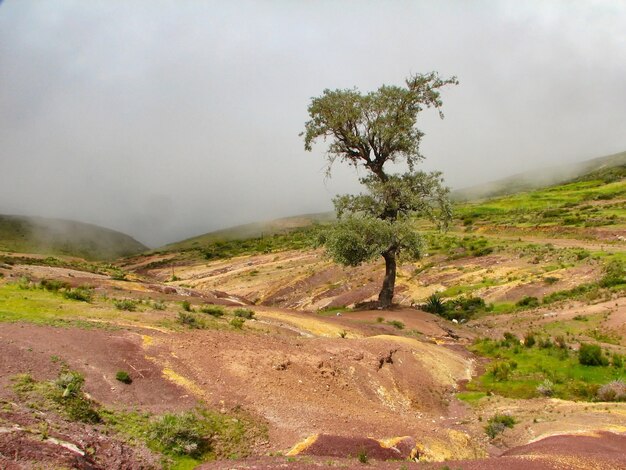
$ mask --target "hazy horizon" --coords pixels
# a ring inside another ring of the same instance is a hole
[[[305,153],[301,136],[310,99],[328,88],[375,89],[383,84],[401,84],[409,74],[436,70],[444,77],[456,75],[461,85],[443,90],[445,120],[428,111],[422,115],[424,170],[442,170],[449,186],[458,189],[527,171],[626,151],[626,2],[400,1],[301,2],[297,1],[182,2],[152,1],[53,1],[5,0],[0,5],[0,214],[32,215],[77,220],[121,231],[152,247],[234,225],[331,210],[334,194],[359,191],[356,172],[337,163],[331,180],[324,179],[324,145]]]

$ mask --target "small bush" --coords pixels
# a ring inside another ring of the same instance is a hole
[[[511,372],[517,368],[517,364],[514,360],[509,362],[497,362],[492,365],[488,373],[495,379],[493,380],[501,382],[503,381],[507,381]]]
[[[621,380],[615,380],[600,387],[597,393],[597,399],[600,401],[626,401],[626,384]]]
[[[245,319],[253,319],[254,317],[254,313],[252,310],[244,308],[237,308],[239,309],[235,309],[233,313],[235,317],[237,317]]]
[[[384,317],[377,317],[376,321],[378,322],[376,323],[383,323],[385,321]]]
[[[539,305],[539,301],[537,297],[527,296],[525,296],[525,297],[519,300],[516,304],[516,306],[520,307],[531,308],[536,307]]]
[[[485,430],[490,439],[494,439],[497,435],[501,433],[507,428],[512,428],[516,423],[515,419],[512,416],[503,414],[496,414],[495,416],[489,419],[488,424],[485,428]]]
[[[403,322],[396,320],[390,320],[392,321],[387,321],[387,324],[393,326],[398,329],[404,329],[405,325]]]
[[[128,384],[132,383],[132,379],[129,374],[125,371],[118,371],[116,374],[115,379],[123,383]]]
[[[60,406],[65,414],[72,420],[90,423],[97,423],[102,420],[92,401],[87,398],[82,391],[82,387],[84,383],[84,378],[80,373],[72,371],[63,371],[55,382],[56,388],[52,393],[50,398]]]
[[[613,260],[606,266],[604,270],[605,274],[599,282],[599,285],[602,287],[607,288],[626,283],[626,268],[624,265],[624,263],[619,260]]]
[[[602,351],[599,345],[593,344],[581,344],[578,353],[578,357],[580,365],[599,366],[604,366],[608,365],[608,359],[602,355]]]
[[[206,424],[194,413],[188,412],[177,414],[166,414],[161,417],[151,424],[148,434],[150,439],[155,442],[164,453],[172,455],[180,455],[199,456],[206,452],[209,448],[209,441],[212,436]]]
[[[86,287],[78,287],[74,289],[69,289],[64,291],[63,296],[67,299],[86,302],[91,302],[93,298],[93,289]]]
[[[358,454],[358,458],[359,462],[363,464],[367,464],[369,460],[368,456],[365,450],[361,449]]]
[[[230,325],[236,329],[242,329],[245,322],[246,321],[245,318],[239,317],[235,317],[230,321]]]
[[[421,306],[421,309],[427,312],[439,315],[441,315],[446,312],[446,307],[440,296],[436,294],[432,294],[432,295],[428,297],[426,303]]]
[[[620,354],[616,353],[615,352],[612,356],[612,366],[619,369],[623,367],[623,358]]]
[[[529,332],[524,336],[524,346],[530,348],[534,346],[536,342],[535,336],[533,333]]]
[[[179,312],[178,315],[177,321],[181,324],[189,328],[194,329],[200,329],[204,328],[204,323],[198,318],[194,315],[190,313],[183,312]]]
[[[554,284],[560,280],[558,277],[550,276],[543,278],[543,280],[544,282],[549,285],[553,285]]]
[[[201,307],[200,311],[203,313],[210,315],[217,318],[224,316],[225,312],[223,307],[216,305],[209,305]]]
[[[155,310],[159,310],[161,311],[166,309],[166,306],[164,302],[159,300],[158,301],[154,301],[152,304],[152,308]]]
[[[554,385],[549,379],[545,379],[540,385],[538,385],[536,389],[539,394],[548,397],[552,396],[554,393]]]
[[[193,312],[193,310],[189,301],[185,300],[184,300],[181,305],[184,311],[187,312]]]
[[[137,306],[137,302],[129,299],[115,299],[114,301],[113,299],[114,306],[119,310],[131,311],[135,311]]]
[[[62,289],[67,289],[71,286],[67,282],[51,279],[41,279],[40,284],[41,288],[45,289],[45,290],[53,292],[57,292]]]

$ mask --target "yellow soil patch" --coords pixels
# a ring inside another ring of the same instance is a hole
[[[442,439],[427,437],[416,449],[419,453],[420,461],[429,462],[440,462],[446,460],[456,460],[473,459],[485,457],[486,453],[475,444],[469,435],[459,431],[448,429],[446,431],[448,439]]]
[[[148,335],[141,335],[142,341],[142,346],[145,348],[147,348],[154,344],[154,338]]]
[[[403,436],[399,437],[395,437],[384,439],[376,439],[372,437],[369,438],[376,440],[379,443],[381,447],[386,448],[392,448],[396,446],[396,445],[406,439],[410,439],[410,436]]]
[[[165,378],[178,385],[182,387],[193,394],[201,398],[205,397],[202,389],[192,381],[180,375],[171,369],[167,368],[163,368],[162,374]]]
[[[338,338],[344,330],[348,333],[346,337],[351,338],[358,338],[362,336],[359,334],[341,327],[333,325],[321,319],[316,319],[308,316],[276,311],[256,311],[255,315],[261,319],[264,317],[280,321],[284,321],[315,336]]]
[[[317,441],[319,434],[313,434],[302,441],[294,445],[291,450],[286,453],[286,456],[295,456],[301,453],[307,449]]]

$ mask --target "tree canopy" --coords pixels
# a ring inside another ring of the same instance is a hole
[[[427,217],[445,227],[451,215],[448,193],[439,172],[427,173],[415,170],[415,166],[424,158],[418,149],[424,133],[416,127],[418,113],[427,108],[435,107],[443,119],[439,89],[444,86],[458,83],[457,78],[442,79],[434,72],[412,76],[406,80],[406,87],[384,85],[374,92],[363,94],[356,89],[342,90],[324,90],[322,96],[312,99],[308,111],[311,119],[305,123],[304,139],[305,149],[310,151],[316,139],[331,140],[327,150],[328,174],[337,159],[358,168],[365,168],[369,174],[360,180],[366,190],[363,194],[338,196],[334,201],[339,222],[324,234],[322,240],[329,254],[339,263],[353,267],[382,255],[385,260],[386,266],[385,276],[379,298],[380,305],[384,307],[391,305],[396,278],[396,258],[401,255],[413,259],[420,258],[422,251],[422,240],[413,223],[415,216]],[[385,168],[387,162],[397,163],[406,162],[409,171],[400,175],[388,173]]]

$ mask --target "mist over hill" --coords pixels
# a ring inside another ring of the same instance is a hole
[[[548,167],[517,174],[498,180],[452,191],[451,195],[454,200],[461,201],[477,200],[512,194],[519,192],[533,190],[567,182],[585,175],[606,169],[626,165],[626,152],[619,153],[574,163]]]
[[[126,234],[102,227],[75,221],[37,217],[31,217],[12,215],[0,215],[0,251],[6,251],[42,254],[75,256],[90,260],[111,260],[124,256],[129,256],[147,250],[146,246]]]

